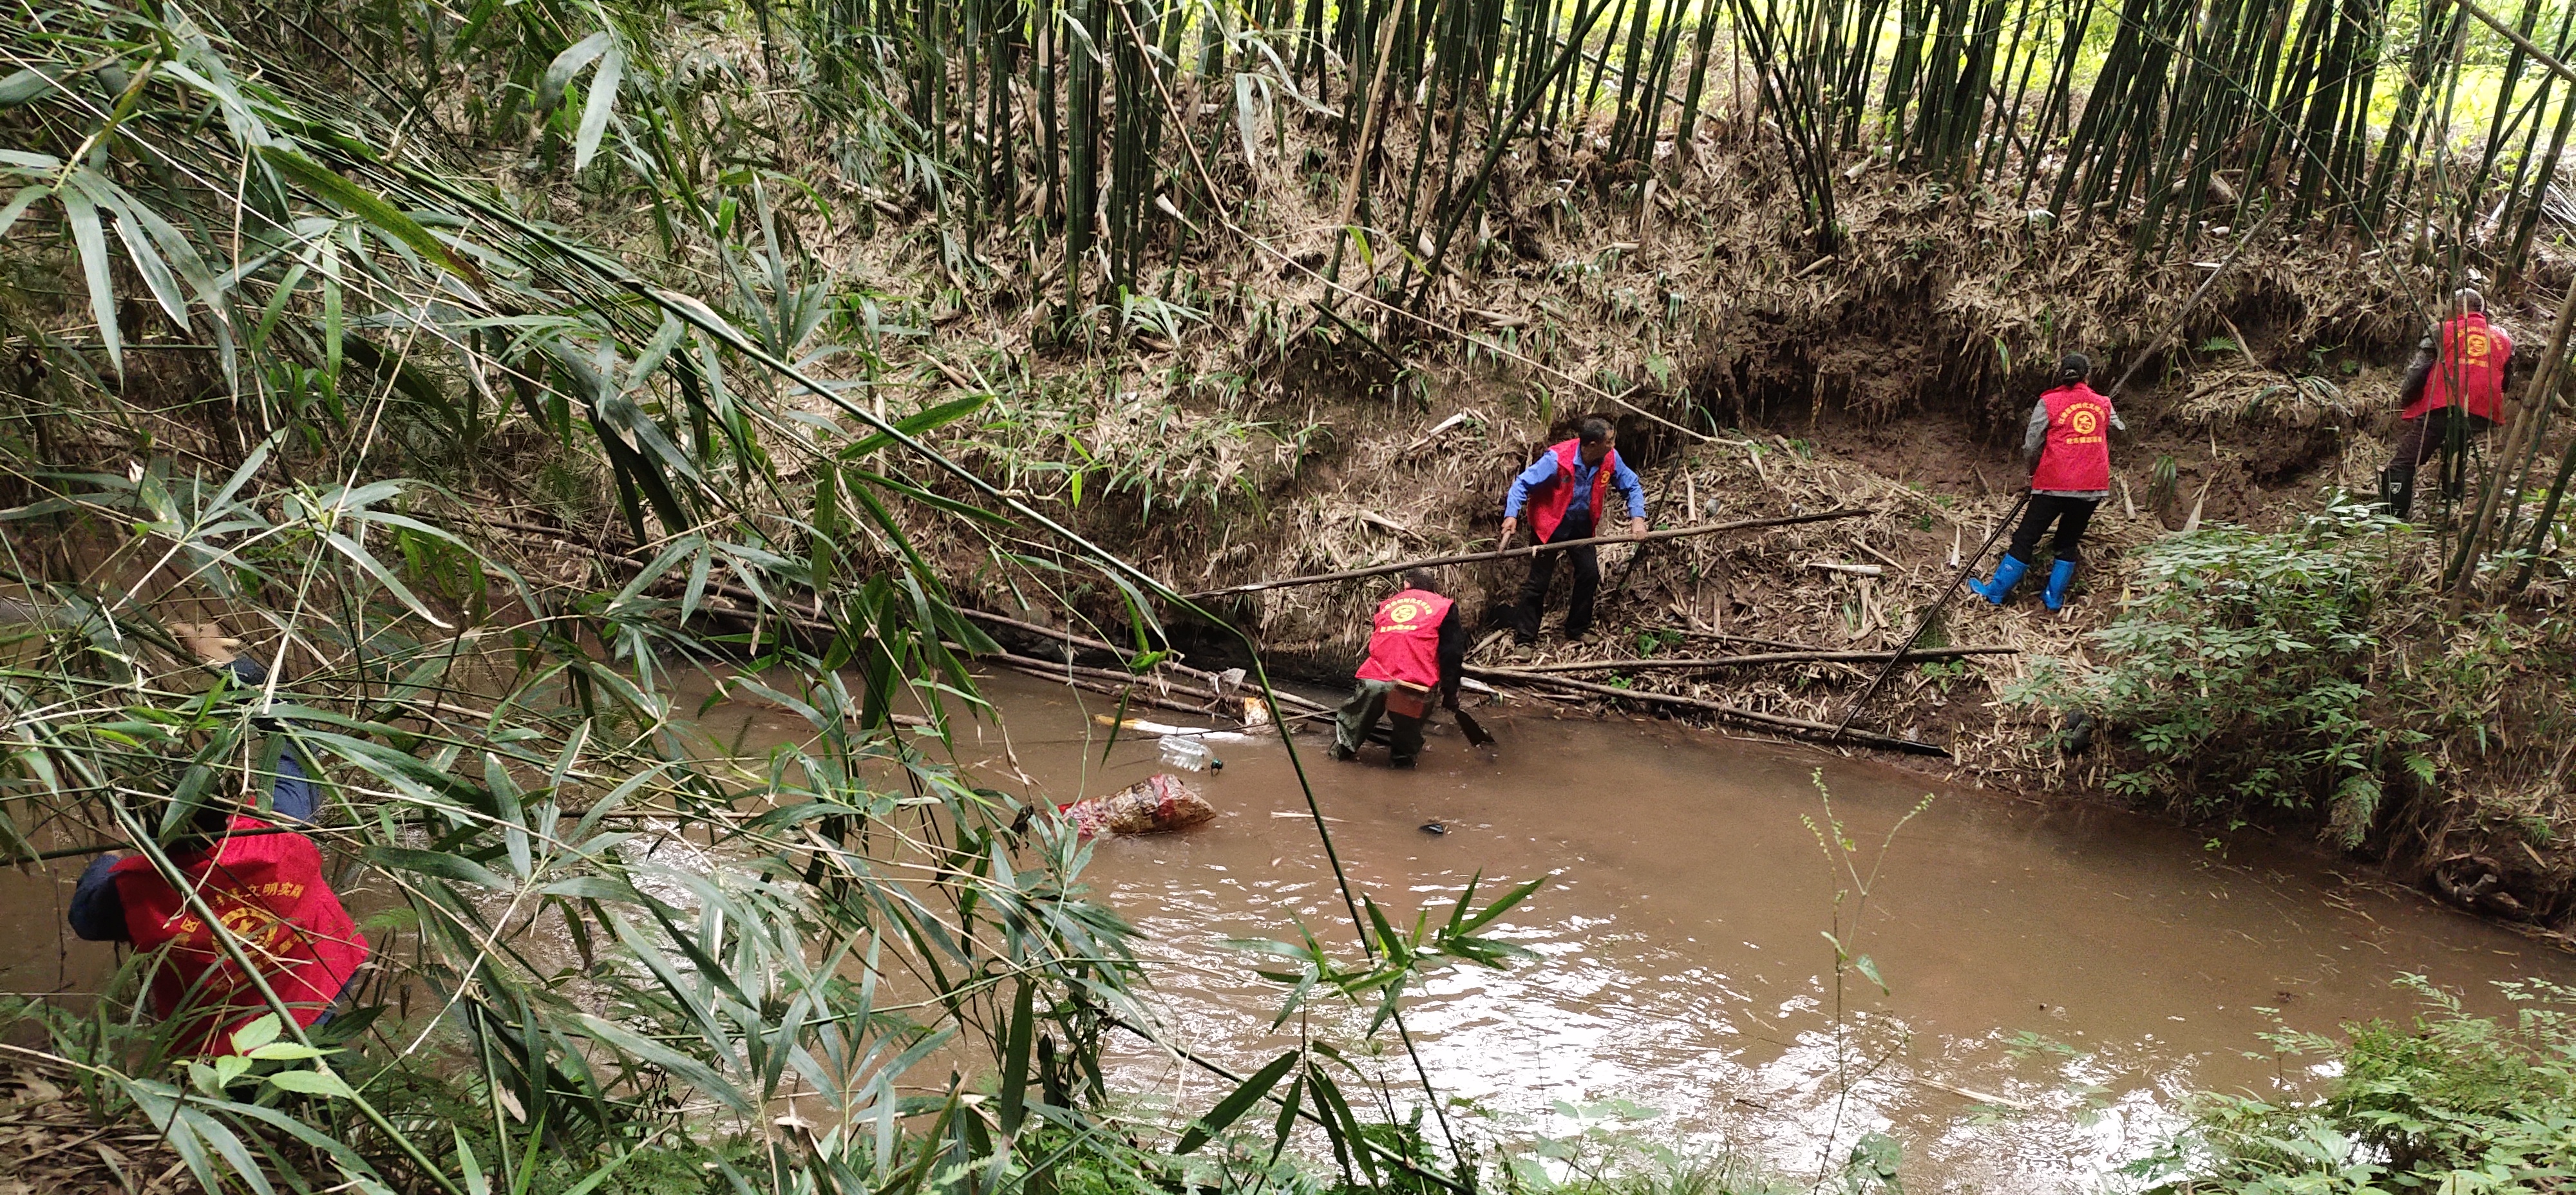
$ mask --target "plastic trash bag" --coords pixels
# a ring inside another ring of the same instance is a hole
[[[1194,789],[1169,773],[1158,773],[1143,781],[1107,796],[1086,799],[1058,807],[1061,815],[1073,822],[1084,836],[1156,833],[1178,830],[1212,819],[1217,811]]]

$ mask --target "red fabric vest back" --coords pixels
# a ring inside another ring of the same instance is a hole
[[[235,816],[228,836],[209,850],[172,859],[209,908],[226,925],[276,993],[307,1027],[325,1012],[371,951],[322,874],[320,850],[308,837],[250,817]],[[217,943],[210,929],[143,855],[121,858],[111,869],[133,943],[138,952],[169,948],[151,989],[156,1012],[165,1019],[189,1012],[189,1034],[202,1034],[200,1053],[230,1053],[230,1032],[268,1011],[266,1001]]]
[[[1398,681],[1435,689],[1441,682],[1437,651],[1439,628],[1452,609],[1453,600],[1424,590],[1406,589],[1388,598],[1376,609],[1368,658],[1355,673],[1362,680]]]
[[[2448,320],[2441,329],[2439,355],[2419,397],[2401,412],[2404,419],[2417,419],[2429,411],[2457,403],[2470,414],[2492,420],[2500,419],[2504,367],[2514,347],[2509,336],[2488,324],[2483,314],[2472,312]]]
[[[1529,517],[1539,542],[1548,542],[1572,505],[1574,479],[1581,464],[1578,440],[1567,440],[1551,446],[1548,451],[1557,458],[1557,473],[1541,486],[1529,503]],[[1617,452],[1613,448],[1595,472],[1589,498],[1589,508],[1596,534],[1601,526],[1601,517],[1608,488],[1618,466]]]
[[[2109,402],[2082,382],[2052,390],[2042,395],[2049,421],[2044,447],[2032,479],[2033,491],[2079,491],[2108,490],[2110,483],[2108,444],[2111,410]]]

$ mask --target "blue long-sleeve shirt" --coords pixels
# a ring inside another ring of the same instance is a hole
[[[1558,475],[1559,465],[1555,452],[1542,452],[1535,462],[1515,478],[1507,494],[1504,515],[1508,518],[1519,518],[1530,491]],[[1643,519],[1646,515],[1645,496],[1639,479],[1614,452],[1604,459],[1614,465],[1612,487],[1625,498],[1630,519]],[[1585,463],[1578,452],[1572,482],[1576,497],[1586,503],[1599,466]]]
[[[91,941],[121,941],[129,938],[121,896],[109,872],[120,857],[112,852],[95,857],[80,876],[66,917],[77,937]],[[292,746],[281,751],[271,792],[271,807],[274,821],[310,825],[319,809],[319,794],[296,759]]]

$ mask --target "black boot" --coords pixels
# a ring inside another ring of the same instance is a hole
[[[2395,518],[2404,520],[2409,517],[2414,489],[2414,469],[2401,467],[2391,467],[2382,471],[2379,478],[2379,503]]]

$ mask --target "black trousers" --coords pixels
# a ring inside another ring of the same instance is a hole
[[[1564,626],[1566,638],[1577,638],[1591,630],[1600,574],[1596,547],[1584,547],[1535,555],[1529,573],[1520,590],[1512,621],[1516,644],[1531,644],[1537,639],[1546,597],[1560,559],[1569,559],[1572,571],[1572,591]],[[1546,543],[1591,538],[1595,533],[1587,511],[1571,510]]]
[[[2027,504],[2023,518],[2012,536],[2009,553],[2027,565],[2033,562],[2038,542],[2053,523],[2057,526],[2052,549],[2056,560],[2078,561],[2080,542],[2100,500],[2041,494],[2034,494]]]
[[[2449,435],[2453,419],[2466,419],[2465,436],[2476,436],[2494,424],[2488,418],[2464,413],[2456,406],[2446,406],[2428,411],[2421,417],[2404,421],[2394,457],[2388,467],[2402,475],[2411,475],[2428,456],[2449,452]]]

